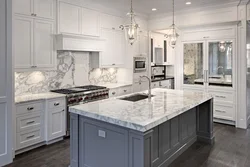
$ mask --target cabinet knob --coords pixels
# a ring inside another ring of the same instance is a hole
[[[124,90],[125,94],[127,91],[128,90]]]
[[[53,104],[55,105],[53,106],[57,106],[61,104],[58,102]]]
[[[28,107],[27,110],[30,111],[34,109],[34,107]]]
[[[115,66],[117,64],[112,64],[112,66]]]
[[[116,93],[117,92],[112,92],[112,95],[115,95]]]
[[[112,30],[115,30],[114,26],[113,28],[112,26]]]

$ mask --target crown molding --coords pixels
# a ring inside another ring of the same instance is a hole
[[[204,7],[197,8],[186,10],[176,11],[176,15],[181,15],[189,13],[193,13],[206,11],[218,9],[228,8],[233,7],[237,7],[241,1],[239,2],[233,2],[221,5],[215,5]],[[157,19],[155,20],[161,19],[172,16],[172,12],[168,12],[166,13],[151,15],[153,14],[149,15],[149,20],[152,20]],[[245,1],[250,1],[250,0],[242,0]]]

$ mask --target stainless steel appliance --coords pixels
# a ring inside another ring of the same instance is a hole
[[[147,71],[147,61],[146,57],[134,57],[134,73],[138,73]]]
[[[105,87],[100,86],[88,85],[87,86],[83,86],[66,89],[62,89],[54,90],[50,91],[53,92],[63,94],[67,95],[66,96],[67,109],[66,124],[67,125],[66,136],[69,136],[70,134],[70,114],[68,110],[70,106],[72,106],[86,103],[95,101],[109,98],[109,89]]]

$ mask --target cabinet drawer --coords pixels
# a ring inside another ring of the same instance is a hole
[[[234,103],[234,93],[232,92],[223,92],[209,91],[210,94],[213,95],[215,103],[216,102],[220,101],[224,102],[227,102]]]
[[[110,99],[112,97],[120,96],[119,95],[119,90],[117,89],[110,89],[109,94]]]
[[[229,106],[225,105],[215,104],[214,107],[214,117],[217,118],[221,119],[230,120],[234,121],[235,119],[235,109],[234,105],[227,105]]]
[[[28,131],[30,132],[25,132],[17,133],[16,140],[16,144],[17,150],[26,147],[42,142],[44,140],[44,136],[43,131],[42,129],[35,129],[37,130]]]
[[[131,86],[127,86],[125,87],[121,87],[119,90],[119,95],[124,95],[132,93],[132,87]]]
[[[159,85],[160,85],[161,88],[171,88],[171,84],[170,80],[166,80],[164,81],[160,81]]]
[[[59,99],[55,99],[48,102],[48,108],[50,109],[61,108],[65,108],[66,106],[65,100],[66,102],[65,98],[61,98]]]
[[[16,128],[17,132],[19,132],[35,129],[40,128],[43,123],[43,115],[40,113],[34,113],[36,114],[31,114],[24,116],[17,117],[16,122]]]
[[[18,114],[23,114],[32,112],[43,111],[44,107],[44,106],[43,102],[35,102],[33,103],[26,103],[17,105],[16,112]]]

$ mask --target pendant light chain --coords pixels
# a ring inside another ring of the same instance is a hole
[[[175,6],[174,0],[173,1],[172,3],[173,7],[173,26],[175,23],[175,8],[174,4]]]

